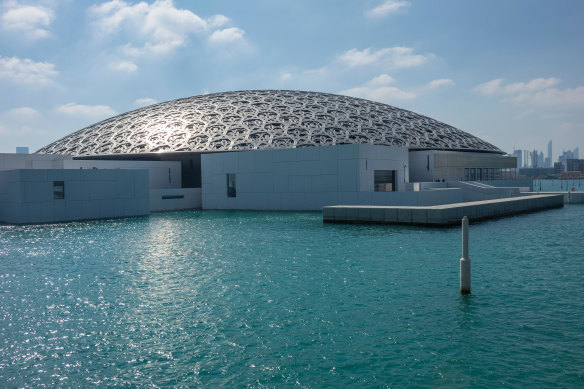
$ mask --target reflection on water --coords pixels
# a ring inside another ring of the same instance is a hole
[[[0,387],[48,386],[226,386],[279,387],[490,386],[494,385],[533,386],[549,385],[578,386],[583,383],[584,349],[584,301],[573,297],[583,293],[584,255],[581,228],[584,206],[568,206],[562,209],[475,224],[470,229],[473,295],[459,296],[460,231],[456,229],[425,229],[395,226],[361,226],[322,224],[320,213],[181,212],[152,215],[148,218],[22,227],[0,226]]]

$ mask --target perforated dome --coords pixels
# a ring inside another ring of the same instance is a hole
[[[257,90],[209,94],[174,100],[149,106],[116,116],[85,128],[63,138],[37,151],[44,154],[67,154],[78,156],[145,153],[154,152],[193,152],[294,148],[298,147],[364,143],[393,146],[402,146],[417,150],[425,149],[487,152],[503,154],[500,149],[478,138],[458,129],[425,116],[384,104],[346,96],[313,92],[278,90]]]

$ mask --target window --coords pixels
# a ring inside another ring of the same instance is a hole
[[[227,176],[227,197],[236,197],[236,175],[233,173],[228,173]]]
[[[374,191],[379,192],[387,192],[396,190],[396,170],[374,170]]]
[[[469,168],[465,168],[464,171],[464,181],[469,181]]]
[[[57,200],[64,199],[65,197],[64,185],[64,181],[53,181],[53,189],[54,199]]]

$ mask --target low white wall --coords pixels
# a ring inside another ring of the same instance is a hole
[[[91,170],[35,169],[33,170],[12,170],[0,171],[0,221],[7,223],[41,223],[103,218],[136,216],[149,214],[149,203],[148,174],[147,170]],[[54,199],[54,181],[64,181],[64,199]]]
[[[71,160],[73,156],[67,155],[58,155],[36,154],[24,154],[4,153],[0,153],[0,170],[27,169],[56,169],[62,167],[62,160]]]
[[[150,189],[150,211],[154,212],[161,211],[170,211],[192,209],[200,209],[202,206],[202,193],[201,188],[174,188],[170,189]]]
[[[177,161],[142,161],[120,160],[67,160],[62,162],[62,168],[67,169],[146,169],[149,173],[149,184],[151,189],[162,188],[181,188],[182,184],[181,169],[181,163]]]
[[[584,204],[584,192],[562,191],[564,192],[533,192],[521,193],[527,195],[539,195],[550,194],[563,195],[565,205],[566,204]]]
[[[202,209],[294,210],[320,210],[323,206],[341,204],[402,205],[433,205],[461,201],[461,191],[454,190],[450,191],[406,192],[408,185],[408,153],[407,148],[367,145],[346,145],[277,150],[264,150],[226,153],[206,154],[202,156]],[[374,170],[393,170],[397,172],[396,183],[398,192],[374,192]],[[236,197],[227,197],[227,176],[230,172],[236,175]]]
[[[520,188],[516,187],[491,187],[486,184],[489,181],[478,183],[459,181],[449,181],[447,186],[461,188],[463,192],[462,198],[464,202],[480,201],[507,198],[520,196]]]

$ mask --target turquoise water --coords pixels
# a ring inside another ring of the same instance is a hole
[[[144,218],[35,226],[0,226],[0,387],[59,386],[73,387],[94,385],[132,387],[192,386],[213,387],[478,387],[584,387],[584,206],[574,206],[470,225],[470,242],[473,283],[471,296],[461,297],[458,292],[460,229],[424,229],[400,226],[360,226],[323,224],[319,213],[191,212],[163,213]]]

